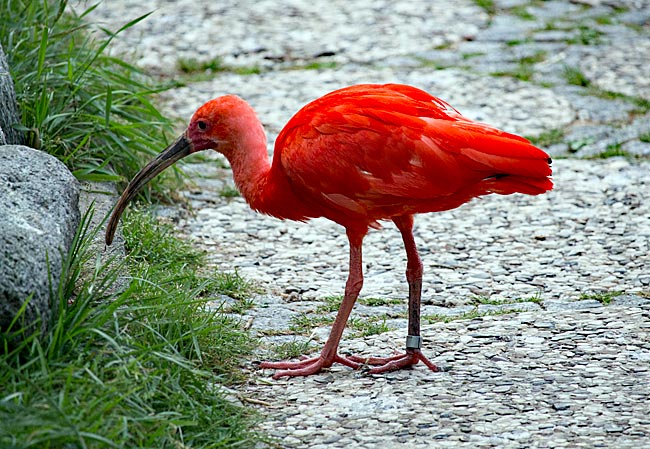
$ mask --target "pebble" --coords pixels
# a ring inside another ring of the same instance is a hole
[[[267,381],[268,371],[256,370],[239,394],[264,401],[259,429],[287,448],[473,447],[594,447],[633,448],[650,446],[650,420],[646,419],[650,393],[650,308],[649,289],[650,213],[649,113],[642,103],[650,99],[648,5],[646,0],[592,0],[532,2],[525,0],[495,0],[496,14],[490,15],[471,0],[430,2],[315,0],[310,2],[233,0],[203,3],[186,0],[114,0],[100,3],[88,17],[113,30],[137,15],[154,10],[152,15],[114,40],[111,51],[128,53],[137,65],[155,74],[181,79],[178,62],[191,59],[259,72],[245,76],[228,69],[160,94],[163,111],[186,122],[198,105],[218,95],[235,92],[254,105],[269,135],[269,153],[283,124],[305,103],[338,87],[361,82],[398,82],[416,85],[448,101],[467,116],[531,138],[558,129],[564,136],[547,148],[553,157],[555,191],[542,196],[487,197],[452,211],[416,217],[415,231],[425,268],[423,295],[423,319],[424,352],[446,370],[433,374],[422,367],[370,377],[337,365],[315,377]],[[160,211],[175,221],[180,232],[209,252],[211,268],[238,272],[261,288],[244,318],[254,332],[286,332],[297,314],[315,312],[324,297],[342,294],[347,268],[347,242],[340,226],[319,218],[307,224],[284,222],[253,213],[241,198],[221,198],[219,192],[232,182],[226,160],[211,154],[203,161],[186,164],[187,170],[202,175],[184,194],[194,210],[192,215],[177,207]],[[407,290],[404,275],[405,259],[399,233],[388,224],[382,230],[369,232],[364,244],[365,280],[362,298],[401,299],[401,304],[354,307],[353,317],[391,316],[390,331],[362,338],[344,334],[341,351],[384,356],[403,347]],[[323,325],[308,336],[276,335],[263,338],[265,343],[326,339],[329,329]],[[617,147],[639,158],[585,159]],[[568,68],[583,74],[591,87],[567,83]],[[626,292],[605,305],[596,298],[602,292]],[[490,302],[476,305],[477,297]]]

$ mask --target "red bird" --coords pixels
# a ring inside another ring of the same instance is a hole
[[[145,183],[183,157],[202,150],[213,149],[223,154],[231,164],[235,182],[244,198],[254,210],[280,218],[304,221],[316,217],[325,217],[345,227],[350,246],[349,271],[344,297],[328,339],[319,356],[298,361],[264,362],[259,366],[278,370],[273,377],[311,375],[338,362],[356,370],[365,364],[374,365],[369,373],[379,373],[413,365],[420,361],[434,371],[438,368],[421,353],[420,318],[420,301],[423,269],[412,232],[414,214],[453,209],[476,197],[492,193],[537,195],[552,189],[550,157],[526,139],[465,118],[447,103],[417,88],[396,84],[378,85],[365,84],[340,89],[311,102],[294,115],[278,136],[271,165],[268,156],[264,130],[252,107],[237,96],[226,95],[207,102],[195,112],[186,131],[172,144],[137,174],[120,197],[107,226],[106,243],[110,245],[120,216],[127,204]],[[362,242],[370,227],[378,227],[378,220],[391,219],[402,234],[407,256],[406,276],[409,287],[409,317],[405,353],[382,358],[343,357],[337,351],[345,325],[363,284],[362,261]]]

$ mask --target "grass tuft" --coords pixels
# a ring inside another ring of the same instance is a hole
[[[614,157],[619,157],[634,158],[635,156],[628,152],[622,149],[620,143],[614,143],[616,144],[611,144],[607,146],[605,150],[597,154],[588,157],[585,159],[606,159]]]
[[[354,331],[353,337],[366,337],[383,333],[390,331],[391,329],[386,323],[387,318],[385,315],[381,317],[357,318],[351,318],[347,326]]]
[[[64,162],[79,180],[100,181],[124,181],[131,178],[146,161],[167,145],[167,136],[172,130],[172,123],[159,112],[152,102],[152,97],[171,86],[156,84],[138,68],[106,53],[107,47],[120,33],[146,19],[144,15],[128,22],[115,32],[103,30],[103,35],[92,32],[82,18],[97,6],[92,6],[79,16],[68,13],[66,0],[1,0],[0,5],[3,17],[0,23],[0,40],[9,49],[8,61],[15,84],[18,101],[23,115],[21,129],[25,132],[28,144],[52,154]],[[161,193],[160,182],[154,182],[144,191],[146,196],[153,190]],[[176,168],[173,172],[178,177],[180,171]]]
[[[602,39],[603,33],[586,25],[580,25],[576,31],[576,35],[566,42],[570,44],[589,45],[597,45],[602,43]]]
[[[515,6],[509,9],[509,12],[520,19],[528,21],[532,21],[536,20],[535,15],[531,13],[526,5],[518,5],[520,6]]]
[[[537,136],[528,136],[527,139],[535,145],[543,147],[547,147],[563,142],[565,135],[565,130],[556,128],[543,132]]]
[[[487,14],[492,15],[496,14],[497,10],[496,3],[492,0],[475,0],[475,4],[484,10]]]
[[[130,209],[122,224],[129,256],[124,261],[104,260],[90,248],[100,228],[90,230],[90,212],[84,216],[70,251],[64,259],[62,282],[52,294],[52,317],[46,333],[27,333],[20,315],[8,329],[0,329],[0,448],[183,447],[203,448],[254,447],[261,437],[252,431],[253,418],[248,411],[226,399],[221,386],[240,379],[240,359],[250,353],[255,344],[239,322],[208,306],[222,294],[246,300],[251,286],[236,274],[205,273],[205,255],[172,235],[170,227],[145,214]],[[9,48],[10,63],[30,143],[61,158],[81,180],[121,181],[115,172],[130,177],[166,144],[165,134],[172,124],[156,110],[150,99],[165,86],[151,86],[150,80],[138,69],[104,52],[112,39],[147,16],[126,23],[119,31],[92,38],[83,17],[97,6],[90,6],[80,17],[68,14],[65,0],[1,0],[0,40]],[[148,184],[163,192],[160,182]]]
[[[308,340],[304,341],[300,341],[294,340],[294,341],[282,343],[275,346],[273,350],[278,359],[283,360],[287,359],[298,358],[301,356],[309,354],[318,349],[312,342]]]
[[[261,68],[257,66],[244,67],[232,66],[223,64],[221,58],[217,57],[212,59],[201,61],[195,58],[179,58],[177,61],[177,66],[178,70],[187,75],[195,75],[190,78],[195,81],[206,79],[210,79],[210,77],[206,75],[223,72],[229,72],[241,75],[247,75],[258,74],[262,72]]]
[[[0,402],[0,447],[184,447],[207,448],[253,445],[259,438],[250,430],[252,416],[244,409],[228,401],[219,386],[234,379],[230,372],[252,348],[252,342],[235,321],[208,309],[201,284],[184,277],[201,262],[194,253],[182,255],[180,259],[186,261],[187,272],[172,271],[165,260],[161,265],[148,261],[150,255],[155,254],[158,237],[169,242],[171,238],[153,233],[134,249],[124,263],[97,263],[91,274],[80,278],[82,264],[94,258],[89,249],[98,229],[90,230],[88,213],[84,218],[63,267],[63,282],[53,298],[57,305],[47,332],[18,340],[13,338],[20,329],[6,329],[0,335],[0,382],[3,386]],[[115,281],[129,271],[125,290],[114,292]],[[174,247],[184,249],[183,243]]]
[[[241,196],[239,190],[235,187],[226,184],[220,189],[219,194],[220,196],[226,198],[230,198],[237,197]]]
[[[624,291],[612,291],[610,292],[606,292],[586,293],[581,295],[579,299],[582,300],[595,300],[605,305],[607,305],[611,303],[613,299],[624,294]]]
[[[588,78],[580,69],[574,67],[566,66],[563,69],[563,75],[568,84],[579,86],[588,87],[591,85],[591,81]]]

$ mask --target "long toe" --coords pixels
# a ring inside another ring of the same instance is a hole
[[[336,354],[331,360],[327,360],[321,356],[303,359],[299,361],[263,362],[259,365],[261,369],[279,369],[273,376],[274,380],[283,377],[291,377],[306,376],[318,373],[324,368],[328,368],[334,363],[339,363],[347,366],[353,369],[361,368],[361,364]]]
[[[407,350],[406,352],[390,357],[372,357],[366,358],[355,356],[348,357],[349,359],[368,365],[374,366],[367,372],[370,374],[376,374],[393,371],[413,366],[414,365],[421,361],[424,364],[432,371],[436,372],[441,370],[437,366],[430,361],[420,350]]]

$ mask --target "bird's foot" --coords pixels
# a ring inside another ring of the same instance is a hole
[[[289,361],[275,362],[262,362],[259,366],[264,369],[275,369],[282,370],[277,372],[272,376],[275,380],[284,377],[308,376],[319,372],[324,368],[328,368],[334,363],[339,363],[354,369],[359,369],[362,365],[348,358],[336,354],[329,359],[321,356],[310,358],[305,358],[299,361],[293,362]]]
[[[441,370],[437,366],[430,361],[419,349],[412,349],[408,348],[405,353],[400,354],[390,357],[369,357],[349,356],[348,360],[364,365],[372,365],[373,367],[367,372],[370,374],[376,374],[393,371],[414,365],[421,361],[432,371],[436,372]]]

